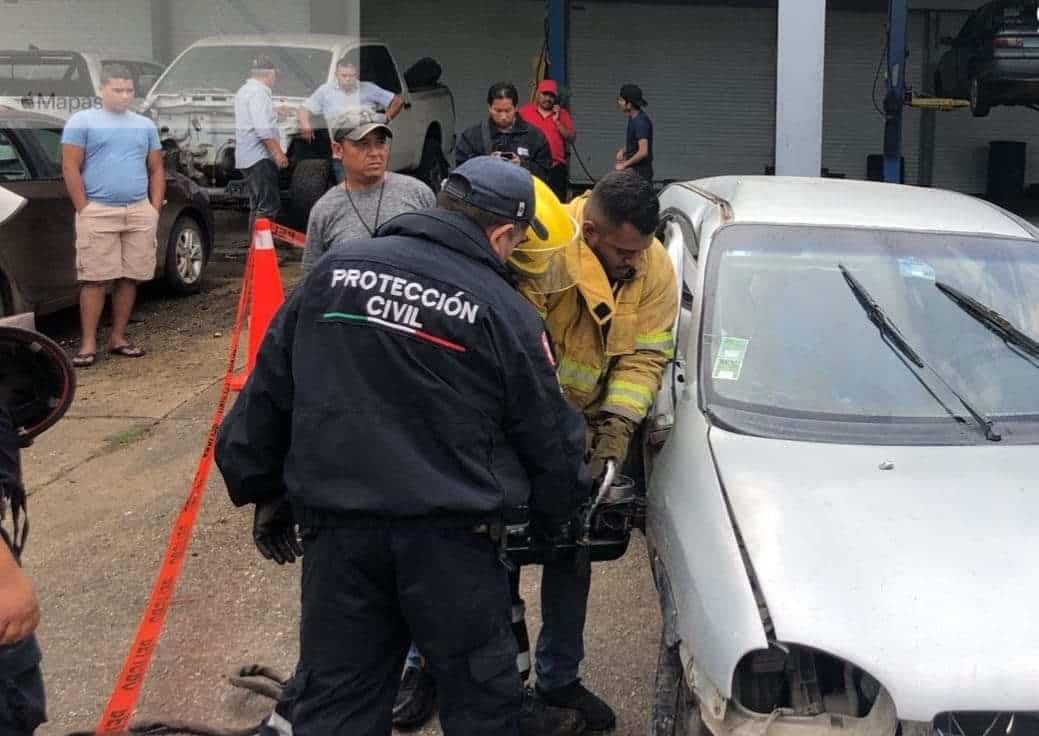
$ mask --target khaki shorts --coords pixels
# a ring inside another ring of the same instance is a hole
[[[75,218],[77,279],[81,282],[106,282],[118,279],[131,279],[137,281],[147,281],[155,277],[157,244],[156,237],[159,214],[146,199],[129,205],[114,206],[91,201]]]

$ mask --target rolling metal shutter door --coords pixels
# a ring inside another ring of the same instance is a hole
[[[867,175],[867,155],[883,153],[884,117],[874,108],[873,89],[877,66],[885,49],[887,13],[848,11],[831,11],[827,13],[822,166],[853,179],[865,179]],[[903,130],[903,153],[905,161],[907,183],[916,183],[919,169],[919,145],[920,111],[909,107],[904,109]],[[923,16],[912,12],[909,21],[907,41],[911,51],[908,61],[908,81],[915,89],[920,90],[922,57],[917,48],[923,37]],[[882,108],[885,86],[882,69],[876,84],[876,104]]]
[[[205,37],[220,34],[292,33],[306,33],[310,31],[309,2],[285,2],[281,0],[177,0],[168,0],[171,6],[168,11],[171,22],[172,52],[177,55],[191,44]]]
[[[690,179],[729,173],[762,174],[774,160],[776,13],[774,9],[632,4],[600,4],[589,2],[574,7],[571,16],[570,77],[579,151],[595,178],[612,170],[615,153],[624,143],[626,120],[615,105],[621,83],[640,84],[649,103],[647,110],[654,123],[655,176],[659,179]],[[575,180],[586,179],[575,160],[570,173]]]
[[[142,60],[151,59],[153,55],[151,31],[151,4],[137,0],[91,0],[88,12],[84,12],[82,0],[23,0],[19,3],[3,3],[0,27],[0,48],[25,50],[31,43],[42,49],[62,49],[102,54],[105,58],[122,56]]]
[[[968,109],[938,114],[935,135],[934,186],[954,189],[970,193],[980,194],[986,191],[989,142],[995,140],[1013,140],[1027,142],[1026,183],[1033,181],[1039,169],[1039,113],[1026,108],[1016,107],[994,107],[987,118],[974,118]],[[936,37],[957,34],[967,17],[966,13],[940,13]],[[947,48],[941,47],[932,52],[935,64]]]
[[[543,44],[544,4],[542,0],[492,0],[479,4],[462,0],[446,0],[438,3],[371,2],[363,5],[360,19],[362,35],[380,39],[389,46],[403,72],[418,59],[429,56],[437,60],[443,69],[441,81],[451,89],[456,102],[456,133],[487,116],[486,94],[489,87],[500,80],[516,83],[522,103],[527,99],[536,61]]]

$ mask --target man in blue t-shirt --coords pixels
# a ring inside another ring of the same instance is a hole
[[[646,180],[653,181],[653,123],[644,110],[647,105],[640,87],[633,84],[625,84],[621,89],[618,99],[618,106],[628,117],[625,146],[617,152],[615,170],[632,169]]]
[[[309,142],[313,141],[314,133],[311,115],[321,115],[331,130],[335,121],[348,113],[364,110],[375,112],[384,112],[386,124],[392,121],[403,108],[403,100],[400,95],[367,81],[359,81],[357,66],[346,57],[342,57],[337,63],[334,81],[323,84],[305,101],[298,114],[301,138]],[[340,160],[332,158],[337,182],[343,182],[344,171]]]
[[[107,349],[111,355],[134,358],[144,355],[144,350],[130,341],[125,332],[135,300],[137,282],[152,280],[156,270],[156,230],[165,195],[165,176],[158,133],[152,120],[128,110],[134,98],[134,84],[127,68],[114,64],[104,69],[101,81],[101,108],[79,111],[67,121],[62,138],[62,169],[67,190],[75,210],[77,277],[81,285],[80,308],[82,335],[79,353],[73,357],[73,365],[83,368],[93,365],[97,354],[96,331],[104,306],[107,285],[112,284],[112,326]]]

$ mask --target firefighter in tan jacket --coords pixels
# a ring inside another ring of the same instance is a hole
[[[630,170],[608,173],[592,191],[569,204],[569,210],[578,228],[578,237],[560,254],[565,260],[564,272],[577,283],[564,290],[544,288],[544,279],[524,280],[519,288],[544,317],[557,361],[557,375],[568,402],[584,412],[588,428],[587,452],[592,477],[601,478],[607,459],[623,465],[632,437],[653,403],[665,367],[674,355],[672,329],[679,303],[675,270],[662,244],[654,236],[659,217],[659,204],[649,183]],[[537,693],[550,704],[580,711],[590,731],[612,729],[616,718],[609,706],[579,683],[578,670],[583,654],[583,631],[590,579],[590,563],[545,564],[542,585],[543,626],[536,648]]]

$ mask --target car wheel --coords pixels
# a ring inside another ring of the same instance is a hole
[[[417,177],[429,185],[434,192],[439,192],[442,183],[449,173],[449,167],[441,149],[440,141],[433,136],[427,136],[423,148],[421,161],[416,173]]]
[[[970,79],[969,88],[969,98],[971,111],[974,117],[985,117],[989,114],[991,107],[989,95],[982,82],[976,75],[972,75]]]
[[[313,206],[328,190],[333,185],[332,164],[331,160],[322,158],[300,159],[295,165],[291,176],[290,191],[291,202],[289,212],[289,226],[302,232],[307,229],[309,214]]]
[[[946,97],[945,91],[940,72],[936,71],[934,75],[934,81],[933,85],[934,89],[934,96],[940,98]]]
[[[189,294],[200,290],[208,254],[208,246],[205,233],[196,220],[189,215],[180,215],[172,226],[167,243],[164,275],[165,283],[172,292],[178,294]]]
[[[709,736],[700,716],[699,704],[695,696],[688,688],[677,646],[669,647],[662,632],[656,672],[650,731],[651,736]]]

